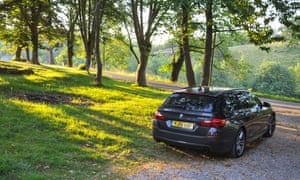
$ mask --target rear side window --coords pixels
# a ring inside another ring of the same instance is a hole
[[[173,107],[180,108],[186,110],[204,112],[213,112],[216,99],[212,97],[206,96],[196,95],[192,94],[188,94],[174,93],[165,101],[164,105]]]

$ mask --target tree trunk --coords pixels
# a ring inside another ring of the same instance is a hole
[[[99,32],[97,32],[96,38],[97,38],[96,40],[95,54],[96,58],[97,66],[97,71],[95,80],[97,85],[100,86],[102,86],[102,65],[100,53],[100,43],[98,39],[97,41],[98,38],[99,39]]]
[[[100,86],[102,86],[102,65],[100,53],[100,20],[100,2],[99,0],[96,4],[95,13],[95,32],[95,52],[97,67],[97,72],[95,80],[97,85]]]
[[[186,75],[189,87],[193,87],[196,86],[194,75],[194,73],[191,61],[189,43],[189,26],[188,28],[189,22],[189,10],[188,5],[187,3],[183,3],[182,8],[182,27],[183,31],[182,38],[184,56],[185,60],[186,70]]]
[[[209,86],[210,84],[211,69],[212,63],[211,65],[212,47],[213,28],[212,5],[213,1],[214,0],[208,0],[206,6],[206,37],[205,48],[205,52],[203,68],[203,72],[202,77],[201,86]]]
[[[31,38],[33,45],[32,54],[32,58],[31,62],[34,64],[38,64],[39,66],[38,55],[38,31],[37,26],[35,26],[31,28]]]
[[[38,64],[39,66],[38,54],[38,50],[39,46],[38,41],[39,36],[38,33],[38,25],[40,16],[41,4],[37,6],[39,7],[31,7],[31,17],[30,28],[29,26],[31,33],[31,39],[33,47],[32,50],[32,58],[31,62],[34,64]]]
[[[148,61],[149,56],[151,49],[150,47],[150,50],[144,49],[143,48],[140,52],[140,62],[137,67],[137,81],[136,79],[138,86],[145,86],[147,85],[146,76],[146,69]]]
[[[68,57],[67,64],[68,67],[72,67],[73,66],[73,62],[72,59],[74,54],[73,45],[74,41],[72,39],[68,39],[71,37],[68,36],[67,42],[67,46],[68,50],[67,48],[68,53]]]
[[[88,44],[88,48],[86,50],[86,57],[85,68],[89,74],[89,69],[91,65],[92,59],[93,52],[92,54],[92,52],[94,48],[89,45]]]
[[[70,26],[68,31],[67,32],[67,47],[68,55],[67,66],[69,67],[73,67],[73,59],[72,61],[74,54],[74,48],[73,50],[74,45],[75,35],[74,36],[75,25],[78,19],[78,13],[74,13],[71,8],[69,11],[70,11],[69,14],[70,14],[69,21]]]
[[[30,62],[30,51],[28,47],[26,47],[26,58],[27,62]]]
[[[21,60],[21,56],[22,48],[18,46],[15,54],[16,58],[15,56],[16,60]]]
[[[178,55],[177,60],[174,60],[172,63],[171,81],[173,82],[177,82],[178,80],[179,74],[184,61],[184,58],[183,49],[181,45],[179,45],[179,57]],[[175,57],[173,58],[175,59]]]
[[[49,54],[50,62],[48,63],[52,64],[56,64],[55,63],[53,52],[53,47],[49,47],[48,52],[49,50]]]
[[[184,40],[183,45],[185,61],[186,69],[186,75],[188,83],[189,88],[190,87],[192,87],[196,86],[195,77],[194,78],[194,73],[191,60],[190,55],[189,45],[189,41],[188,37],[185,37]]]
[[[80,2],[78,7],[79,17],[79,23],[81,34],[81,35],[84,45],[86,56],[85,68],[89,74],[89,69],[92,61],[92,57],[94,49],[95,37],[95,20],[94,13],[92,17],[91,15],[94,10],[92,5],[92,1],[82,0],[83,1],[78,1]],[[91,18],[93,19],[87,19],[87,17]]]

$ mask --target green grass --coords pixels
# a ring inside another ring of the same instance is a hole
[[[144,162],[157,160],[166,151],[165,147],[157,144],[152,140],[151,131],[153,113],[169,93],[150,87],[138,87],[133,84],[117,81],[103,77],[104,88],[95,86],[93,78],[85,73],[72,69],[44,65],[38,66],[22,63],[11,62],[9,63],[0,61],[0,66],[9,66],[13,68],[33,68],[34,74],[30,75],[24,75],[0,74],[0,136],[1,140],[0,149],[0,179],[109,179],[122,178],[128,173],[128,168],[132,169]],[[61,94],[71,97],[79,97],[72,100],[76,103],[67,103],[51,104],[44,102],[34,102],[17,98],[13,95],[17,93]],[[89,101],[89,105],[83,105],[79,103],[81,96]]]
[[[259,50],[259,48],[252,44],[237,46],[231,47],[229,48],[231,52],[235,58],[239,59],[242,57],[244,58],[246,62],[248,62],[254,66],[254,68],[258,68],[263,61],[270,61],[277,62],[286,67],[295,66],[300,60],[300,52],[299,54],[300,49],[299,46],[293,47],[289,47],[287,43],[281,43],[277,42],[269,45],[270,49],[272,50],[268,53],[264,51]]]

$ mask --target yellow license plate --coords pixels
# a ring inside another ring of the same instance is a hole
[[[173,121],[172,126],[177,127],[189,129],[193,129],[194,123],[187,122],[177,121]]]

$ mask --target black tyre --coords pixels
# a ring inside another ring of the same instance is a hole
[[[264,137],[272,137],[274,133],[276,126],[276,124],[275,115],[272,115],[269,121],[268,129],[267,130],[265,134],[264,133]]]
[[[239,130],[236,135],[235,139],[235,143],[234,143],[230,156],[236,158],[242,156],[244,152],[246,143],[246,135],[244,129],[239,129]]]

